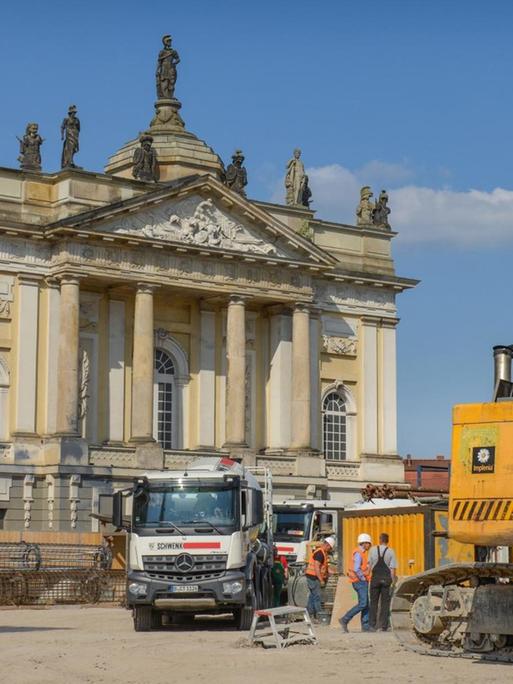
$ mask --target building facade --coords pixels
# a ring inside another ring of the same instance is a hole
[[[371,226],[358,227],[319,220],[307,207],[272,204],[249,199],[227,186],[222,162],[212,149],[184,128],[177,100],[158,101],[150,130],[160,170],[159,182],[133,179],[134,155],[140,141],[133,140],[110,158],[103,174],[69,167],[55,173],[0,168],[0,525],[5,529],[96,530],[101,498],[148,469],[181,467],[197,455],[225,453],[272,470],[276,495],[352,501],[366,482],[403,482],[403,467],[396,446],[396,295],[417,282],[396,276],[390,247],[395,232]]]

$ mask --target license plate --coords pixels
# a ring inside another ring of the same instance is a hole
[[[197,593],[199,590],[199,585],[169,585],[169,593]]]

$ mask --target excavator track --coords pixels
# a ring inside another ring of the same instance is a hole
[[[513,583],[513,564],[491,563],[474,563],[470,564],[453,564],[437,568],[403,579],[398,585],[393,596],[391,610],[391,622],[394,633],[403,646],[418,653],[441,657],[458,657],[513,664],[513,637],[507,637],[508,645],[489,652],[474,652],[464,649],[461,644],[453,643],[447,637],[447,630],[440,629],[440,634],[421,634],[415,627],[412,609],[417,599],[428,595],[430,587],[450,588],[455,587],[475,587],[480,584],[496,580]],[[469,617],[456,620],[463,629]]]

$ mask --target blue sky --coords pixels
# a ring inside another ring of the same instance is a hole
[[[60,156],[59,125],[70,103],[77,103],[82,124],[81,151],[76,161],[88,170],[101,170],[108,156],[148,125],[153,111],[155,58],[163,33],[171,33],[181,57],[176,95],[183,103],[182,113],[188,127],[227,160],[236,146],[245,150],[251,198],[279,199],[284,166],[293,148],[300,145],[311,179],[318,217],[352,223],[359,185],[370,183],[377,192],[382,186],[390,190],[393,227],[400,231],[394,246],[398,274],[423,279],[420,287],[399,297],[398,370],[400,452],[426,456],[449,452],[451,407],[455,402],[488,400],[492,383],[491,345],[513,342],[510,319],[511,259],[513,240],[513,3],[504,0],[356,1],[345,0],[232,2],[227,0],[149,1],[144,4],[127,0],[12,3],[3,2],[0,41],[2,104],[0,111],[0,166],[16,166],[17,141],[28,121],[38,121],[44,138],[43,159],[45,170],[57,170]]]

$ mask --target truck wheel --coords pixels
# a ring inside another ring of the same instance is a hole
[[[246,598],[246,603],[245,605],[234,610],[234,615],[236,626],[239,631],[246,631],[250,629],[256,607],[256,596],[253,582],[252,584]]]
[[[133,610],[134,626],[134,630],[138,632],[143,631],[150,631],[161,626],[161,615],[150,606],[135,606]]]

